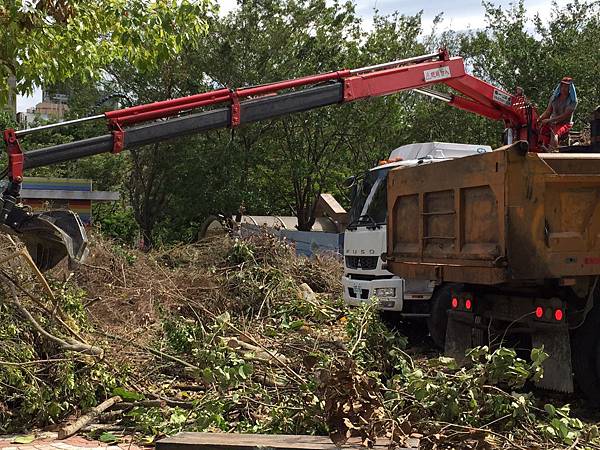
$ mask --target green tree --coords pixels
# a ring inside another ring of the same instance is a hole
[[[420,15],[405,16],[398,13],[376,17],[369,32],[362,31],[352,3],[327,3],[322,0],[248,0],[225,17],[209,17],[210,38],[141,70],[128,62],[116,61],[106,67],[102,83],[81,85],[71,111],[81,115],[103,96],[124,91],[134,103],[144,103],[225,87],[243,87],[343,68],[363,66],[430,52],[442,46],[465,58],[469,72],[510,91],[517,85],[523,86],[530,97],[544,107],[557,79],[566,74],[575,77],[581,99],[577,116],[584,119],[599,97],[594,68],[598,68],[598,52],[590,51],[598,40],[598,6],[577,1],[562,8],[555,7],[550,22],[528,21],[522,2],[505,9],[486,3],[488,22],[486,29],[469,32],[432,32],[423,37]],[[150,246],[155,241],[184,239],[192,236],[196,225],[213,212],[235,212],[242,203],[249,214],[297,214],[301,229],[309,229],[314,219],[313,203],[320,192],[340,193],[339,185],[345,177],[367,169],[397,146],[413,142],[444,141],[499,145],[503,125],[408,91],[394,95],[326,108],[229,130],[221,130],[140,149],[131,154],[101,156],[43,171],[95,177],[103,188],[121,187]],[[58,142],[88,137],[95,131],[94,124],[49,135],[45,141]]]
[[[211,27],[213,38],[198,59],[200,65],[208,68],[207,75],[220,86],[236,86],[261,83],[385,61],[413,55],[419,48],[420,16],[408,17],[399,14],[377,18],[374,32],[367,35],[362,31],[352,3],[335,3],[329,6],[322,0],[278,1],[244,1],[238,9]],[[241,199],[251,213],[296,214],[300,230],[309,230],[314,222],[314,202],[321,192],[336,190],[342,179],[358,167],[364,168],[389,151],[388,142],[394,142],[401,131],[398,119],[402,105],[396,96],[389,98],[325,108],[243,128],[236,132],[230,146],[238,149],[236,162],[245,168],[240,174],[238,186]],[[266,198],[273,200],[257,204],[253,201]]]
[[[586,123],[593,108],[598,104],[600,96],[600,85],[597,80],[600,55],[598,44],[600,37],[600,4],[595,1],[574,1],[562,7],[554,3],[550,20],[545,24],[538,16],[532,21],[528,20],[523,0],[505,9],[484,1],[487,19],[486,29],[462,35],[461,52],[467,56],[475,74],[500,85],[511,91],[517,86],[523,87],[526,94],[538,104],[540,112],[545,108],[551,95],[559,80],[564,76],[573,76],[578,92],[579,104],[575,118],[579,127]]]
[[[188,235],[187,228],[210,213],[236,211],[242,203],[250,214],[296,214],[300,229],[309,230],[315,219],[314,204],[319,194],[327,191],[339,193],[340,182],[350,174],[371,166],[396,146],[406,143],[406,104],[415,101],[408,93],[322,109],[230,130],[217,131],[176,143],[171,147],[159,146],[147,151],[142,158],[133,155],[137,164],[127,185],[139,221],[150,243],[153,234],[164,236]],[[210,20],[211,39],[205,40],[197,50],[192,50],[170,60],[151,74],[120,66],[108,69],[116,83],[114,90],[132,93],[138,101],[144,102],[189,94],[218,87],[242,87],[343,68],[372,64],[414,55],[425,51],[424,45],[418,43],[420,16],[405,16],[398,14],[377,17],[373,31],[367,34],[361,31],[359,20],[351,3],[328,5],[322,0],[269,0],[244,2],[228,16]],[[177,181],[149,185],[145,179]],[[146,198],[149,192],[154,192],[152,202]],[[148,228],[140,222],[153,223]]]
[[[210,0],[117,0],[87,1],[80,0],[32,1],[3,0],[0,5],[0,102],[6,101],[8,91],[8,77],[12,75],[16,78],[18,93],[27,93],[33,90],[34,85],[46,85],[72,78],[87,79],[99,79],[105,66],[113,61],[124,60],[143,70],[179,51],[194,46],[207,29],[207,15],[211,7]]]

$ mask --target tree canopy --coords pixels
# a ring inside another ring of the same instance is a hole
[[[70,79],[98,79],[105,67],[115,61],[124,59],[142,71],[186,47],[193,47],[200,41],[207,28],[207,14],[210,9],[210,0],[108,0],[96,1],[74,0],[3,0],[0,5],[0,103],[7,99],[9,75],[15,76],[17,93],[31,93],[35,85],[46,85]]]
[[[599,8],[596,2],[575,0],[562,8],[554,4],[549,21],[528,18],[523,0],[505,8],[484,1],[487,23],[483,30],[443,31],[422,29],[422,15],[375,15],[372,26],[366,29],[352,2],[327,2],[323,0],[246,0],[227,15],[207,15],[195,19],[196,32],[208,29],[208,37],[183,45],[195,35],[181,18],[192,11],[206,11],[207,5],[196,3],[183,7],[182,13],[170,2],[176,25],[187,32],[187,37],[173,36],[142,54],[149,64],[138,65],[140,56],[132,50],[143,33],[153,33],[144,29],[125,40],[130,43],[106,60],[95,59],[106,75],[97,82],[72,82],[71,110],[73,115],[85,115],[98,100],[110,94],[125,93],[132,103],[143,103],[196,93],[220,87],[242,87],[348,67],[358,67],[436,51],[440,46],[448,47],[453,55],[464,56],[469,72],[511,92],[520,85],[541,111],[559,79],[566,75],[573,77],[579,92],[579,106],[575,116],[577,129],[586,126],[591,111],[600,101],[597,70],[600,65],[600,52],[595,51],[600,37]],[[148,243],[192,238],[204,217],[217,212],[233,213],[242,205],[249,214],[297,215],[300,229],[309,229],[314,221],[314,201],[321,192],[333,192],[343,203],[345,192],[340,186],[347,176],[364,171],[389,154],[393,148],[413,142],[440,141],[500,145],[502,125],[410,92],[375,99],[321,109],[229,130],[222,130],[139,149],[115,159],[111,154],[53,168],[40,169],[37,173],[92,177],[101,187],[121,190],[128,201],[114,215],[134,217]],[[34,145],[91,137],[92,125],[65,132],[40,135]],[[117,32],[106,45],[117,46],[124,34]]]

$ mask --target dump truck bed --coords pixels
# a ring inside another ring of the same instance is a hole
[[[391,171],[388,178],[388,268],[400,277],[483,284],[497,284],[515,281],[538,280],[600,274],[600,154],[527,153],[521,144],[517,143],[491,152],[434,164]]]

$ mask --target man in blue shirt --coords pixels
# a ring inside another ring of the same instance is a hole
[[[556,88],[550,100],[547,108],[539,118],[540,132],[540,140],[542,148],[553,151],[557,150],[560,137],[568,133],[572,126],[573,113],[577,105],[577,97],[575,87],[572,78],[568,77],[564,77]]]

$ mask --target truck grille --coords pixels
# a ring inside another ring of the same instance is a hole
[[[369,297],[369,290],[367,289],[360,289],[348,288],[349,293],[350,297],[355,298],[356,298],[360,295],[360,299],[367,300]]]
[[[377,268],[378,256],[346,256],[345,259],[346,266],[351,269],[374,270]]]

